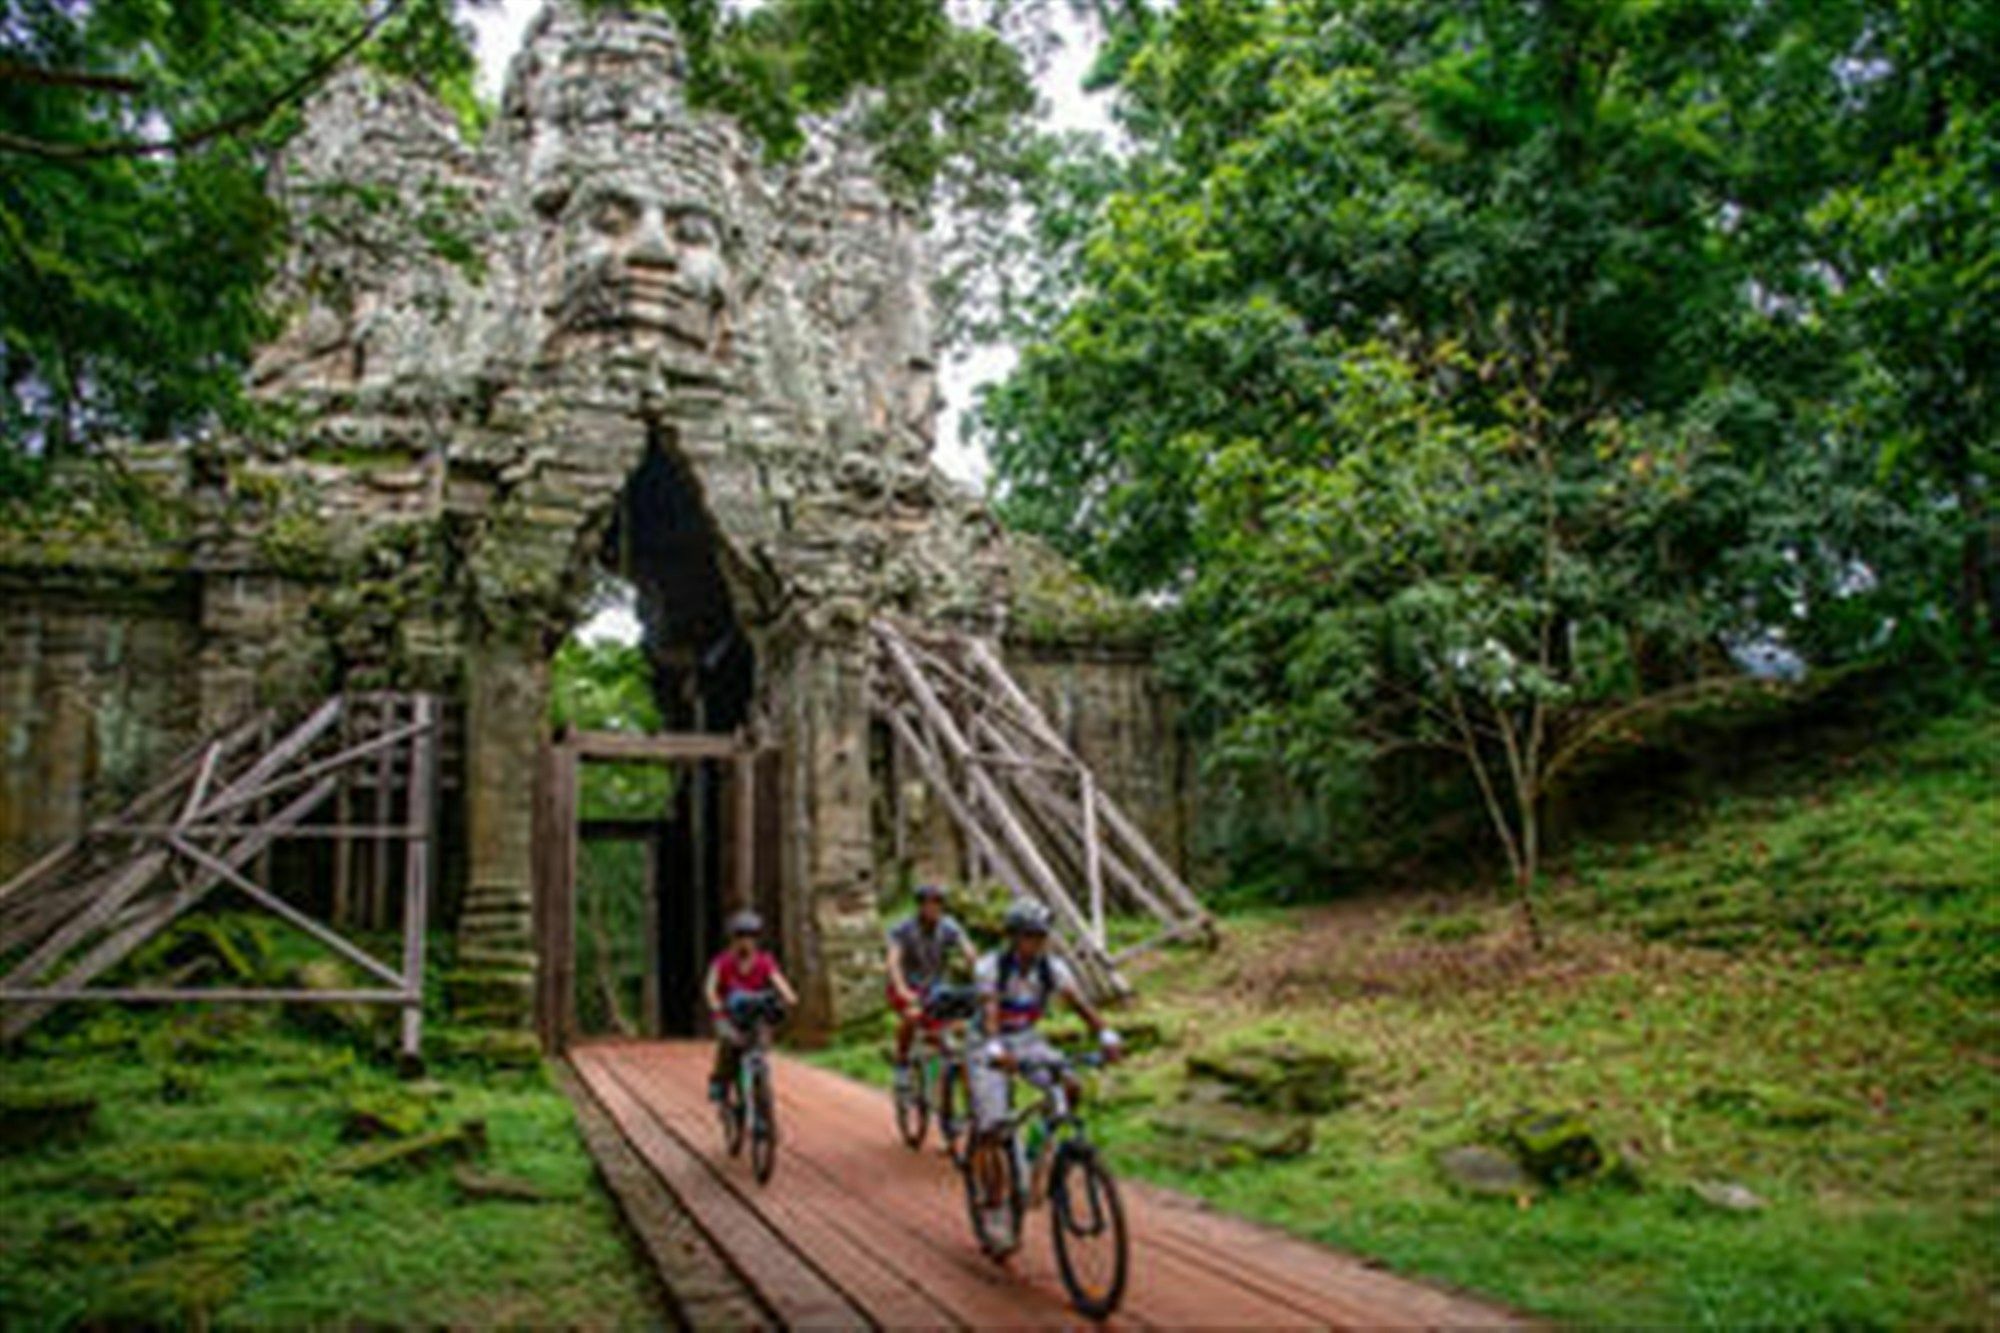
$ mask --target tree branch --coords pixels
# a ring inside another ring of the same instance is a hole
[[[17,61],[0,60],[0,83],[13,83],[44,87],[71,87],[133,95],[144,90],[144,82],[129,77],[78,70],[53,69]]]
[[[258,126],[287,105],[309,93],[378,33],[382,26],[403,7],[407,0],[387,0],[383,7],[340,44],[260,104],[201,128],[161,140],[118,139],[78,144],[58,144],[0,131],[0,152],[65,163],[118,158],[137,158],[177,154]]]

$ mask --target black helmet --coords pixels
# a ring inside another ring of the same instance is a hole
[[[915,890],[915,898],[920,903],[926,900],[934,900],[942,902],[946,899],[946,892],[942,886],[932,883],[925,883],[917,886]]]
[[[1004,925],[1008,935],[1024,934],[1045,936],[1051,932],[1050,915],[1046,907],[1033,901],[1016,901],[1005,914]]]
[[[728,932],[733,937],[747,935],[760,935],[763,929],[763,921],[757,912],[745,909],[734,914],[728,920]]]

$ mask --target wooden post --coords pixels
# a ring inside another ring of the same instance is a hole
[[[755,832],[756,806],[754,751],[746,742],[732,760],[730,768],[732,838],[731,890],[733,911],[755,907]]]
[[[1080,769],[1080,794],[1083,810],[1083,850],[1092,929],[1099,949],[1107,949],[1103,877],[1096,811],[1096,791],[1094,778],[1088,768]]]
[[[413,700],[413,721],[426,728],[410,741],[407,811],[411,834],[405,847],[403,988],[408,996],[402,1013],[401,1040],[403,1059],[413,1067],[421,1057],[425,950],[428,919],[434,764],[438,741],[435,700],[422,693]]]
[[[381,929],[387,921],[390,874],[390,849],[386,841],[377,839],[372,842],[372,874],[364,923],[369,930]],[[393,747],[385,746],[378,752],[374,775],[375,792],[373,804],[374,820],[377,824],[389,824],[393,818],[393,778],[395,753]],[[378,735],[394,734],[396,720],[394,702],[384,696],[377,702],[375,715]]]

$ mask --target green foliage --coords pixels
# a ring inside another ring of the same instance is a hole
[[[983,405],[1005,511],[1120,589],[1165,594],[1177,607],[1170,648],[1227,810],[1305,810],[1291,835],[1351,842],[1382,797],[1383,762],[1439,745],[1459,756],[1520,881],[1534,880],[1542,800],[1572,765],[1652,710],[1728,687],[1731,646],[1787,644],[1821,667],[1885,652],[1991,645],[1978,608],[1950,619],[1956,569],[1982,569],[1991,458],[1992,193],[1990,20],[1919,4],[1468,5],[1375,0],[1200,1],[1128,14],[1108,60],[1134,150],[1126,163],[1052,202],[1039,225],[1056,275],[1018,369]],[[1912,150],[1907,98],[1924,87],[1938,127]]]
[[[6,6],[0,37],[0,150],[8,165],[0,177],[0,424],[12,450],[59,455],[116,432],[152,439],[186,435],[240,409],[239,373],[252,348],[272,328],[260,291],[284,236],[283,216],[263,190],[265,154],[297,126],[296,103],[364,43],[368,57],[386,69],[417,75],[463,102],[470,96],[472,57],[449,0],[412,0],[384,7],[355,0],[288,0],[258,6],[254,22],[217,0],[167,5],[128,0],[82,6],[26,0]]]
[[[1912,740],[1885,751],[1838,755],[1832,760],[1843,779],[1829,791],[1817,783],[1780,783],[1771,791],[1736,794],[1669,856],[1647,845],[1579,854],[1575,894],[1590,910],[1616,920],[1643,936],[1734,952],[1806,945],[1945,992],[1988,1002],[2000,997],[2000,800],[2000,715],[1987,709],[1934,722]]]
[[[1034,107],[1034,89],[1019,54],[1003,34],[1014,7],[1008,0],[990,2],[983,22],[960,24],[941,0],[850,0],[836,5],[817,0],[777,0],[757,6],[733,6],[718,0],[648,0],[673,19],[689,54],[690,91],[696,99],[734,114],[776,154],[789,157],[804,145],[806,118],[837,112],[863,91],[861,122],[892,182],[919,199],[957,159],[974,159],[989,167],[1006,161],[994,148],[1018,141],[1018,128]]]
[[[663,720],[654,691],[654,672],[643,646],[571,637],[560,646],[552,663],[551,721],[556,727],[648,733],[663,730]],[[578,812],[583,819],[665,818],[678,785],[676,769],[651,763],[592,763],[582,767]]]
[[[423,1085],[408,1085],[340,1050],[286,1032],[267,1009],[245,1017],[157,1010],[103,1011],[0,1061],[0,1084],[85,1089],[108,1109],[97,1132],[79,1143],[0,1158],[0,1301],[11,1327],[40,1328],[88,1323],[297,1325],[360,1321],[384,1324],[647,1324],[659,1320],[646,1275],[622,1239],[612,1202],[599,1188],[565,1098],[540,1074],[489,1073],[467,1064],[448,1064]],[[417,1123],[405,1107],[418,1100],[431,1108],[419,1124],[485,1122],[487,1167],[535,1186],[540,1203],[467,1201],[443,1165],[415,1166],[389,1177],[360,1179],[336,1169],[354,1149],[340,1138],[355,1108],[396,1107],[399,1120]],[[233,1025],[203,1071],[208,1093],[199,1103],[163,1101],[156,1094],[164,1067],[157,1053],[225,1018]],[[117,1046],[101,1045],[113,1026],[123,1035]]]

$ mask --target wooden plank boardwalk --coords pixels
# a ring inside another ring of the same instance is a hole
[[[710,1048],[697,1042],[608,1042],[578,1047],[571,1057],[582,1087],[768,1312],[772,1322],[792,1327],[1075,1327],[1085,1322],[1069,1307],[1055,1270],[1044,1211],[1032,1217],[1023,1249],[1004,1268],[983,1258],[972,1240],[958,1175],[934,1145],[912,1153],[896,1138],[887,1094],[824,1070],[779,1057],[776,1075],[782,1136],[776,1174],[768,1187],[756,1186],[745,1159],[727,1159],[705,1090]],[[1183,1197],[1133,1181],[1121,1181],[1132,1235],[1131,1281],[1116,1326],[1175,1328],[1492,1328],[1520,1323],[1505,1311],[1374,1270],[1356,1259],[1208,1209]]]

